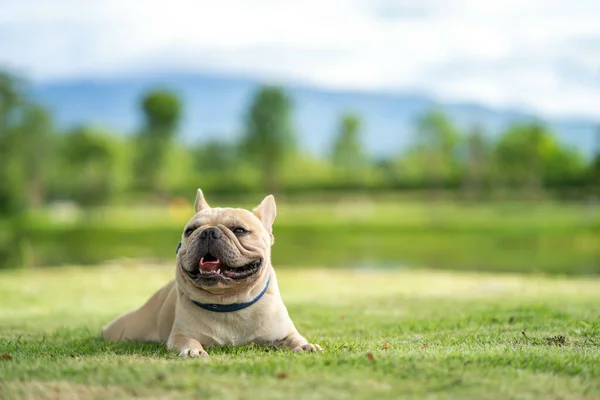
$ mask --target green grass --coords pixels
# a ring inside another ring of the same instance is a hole
[[[280,286],[289,311],[302,334],[325,347],[325,354],[294,354],[288,351],[246,346],[209,350],[210,359],[180,359],[161,345],[105,342],[95,336],[101,326],[121,313],[139,305],[172,276],[172,267],[133,264],[125,267],[71,268],[0,272],[0,354],[8,354],[0,362],[0,398],[126,398],[137,396],[152,398],[302,399],[363,398],[475,398],[479,399],[600,398],[600,279],[594,279],[398,270],[394,271],[281,269],[279,273]]]

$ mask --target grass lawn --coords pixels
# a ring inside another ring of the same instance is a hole
[[[600,278],[571,278],[400,270],[395,271],[282,269],[279,273],[281,290],[292,317],[302,334],[325,348],[325,354],[294,354],[288,351],[246,346],[209,350],[210,359],[179,359],[175,353],[168,353],[162,345],[106,342],[95,337],[101,326],[124,311],[139,305],[172,276],[172,266],[143,266],[134,264],[122,267],[44,269],[28,271],[0,271],[0,398],[126,398],[136,396],[151,398],[303,399],[361,398],[368,399],[391,398],[537,398],[600,398]]]

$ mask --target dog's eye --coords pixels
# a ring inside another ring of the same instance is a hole
[[[188,228],[184,231],[184,235],[187,237],[188,237],[194,232],[195,228]]]
[[[233,233],[237,236],[241,236],[246,234],[250,232],[246,230],[246,229],[239,227],[232,229]]]

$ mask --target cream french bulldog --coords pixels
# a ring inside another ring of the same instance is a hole
[[[270,194],[252,212],[238,208],[211,208],[205,200],[202,191],[198,189],[195,205],[196,215],[186,224],[177,256],[175,279],[156,292],[144,305],[123,315],[102,329],[102,337],[111,340],[133,340],[166,343],[169,349],[176,349],[182,357],[208,356],[205,347],[254,343],[290,348],[294,351],[323,351],[319,345],[309,343],[296,329],[281,298],[274,269],[271,264],[270,249],[274,242],[272,227],[276,214],[275,198]]]

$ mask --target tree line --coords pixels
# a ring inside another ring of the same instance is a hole
[[[422,189],[434,194],[442,190],[454,190],[469,198],[480,198],[500,189],[535,195],[544,191],[575,189],[591,193],[600,188],[600,131],[598,135],[599,148],[593,159],[586,159],[578,150],[561,144],[546,124],[539,120],[517,121],[510,125],[495,139],[486,134],[484,126],[476,125],[463,132],[442,109],[429,109],[415,121],[414,130],[410,147],[384,159],[373,159],[365,149],[363,122],[359,114],[350,112],[340,115],[338,125],[332,135],[327,157],[315,157],[302,150],[293,121],[293,101],[283,87],[267,86],[258,87],[248,104],[242,125],[242,132],[235,141],[214,139],[190,145],[182,142],[178,136],[179,125],[185,111],[183,102],[176,93],[167,89],[152,89],[142,95],[139,102],[142,123],[135,135],[119,135],[85,124],[62,130],[54,123],[51,112],[29,98],[26,81],[3,71],[0,75],[0,215],[18,214],[18,209],[40,206],[54,200],[73,200],[85,208],[136,198],[158,201],[177,196],[187,196],[198,186],[223,194],[241,194],[254,191],[265,191],[279,193],[368,190],[373,191],[413,190]]]

